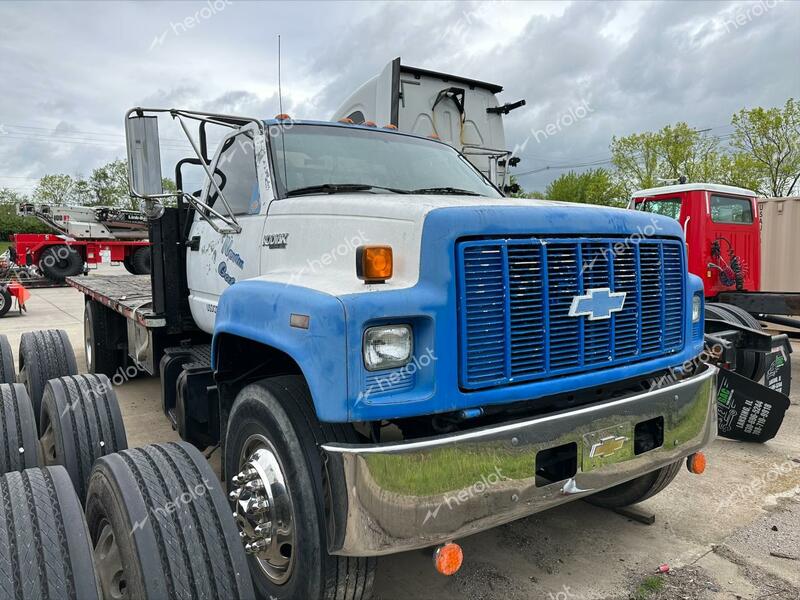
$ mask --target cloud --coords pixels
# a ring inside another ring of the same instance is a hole
[[[25,187],[23,177],[38,177],[49,172],[83,173],[124,154],[122,120],[125,110],[134,105],[173,106],[270,117],[278,112],[276,35],[282,34],[283,110],[298,118],[327,119],[348,95],[398,55],[408,64],[503,84],[502,102],[526,98],[527,105],[506,117],[506,144],[510,149],[585,100],[593,109],[591,115],[549,137],[527,143],[518,171],[605,159],[611,137],[660,127],[681,120],[699,128],[715,127],[713,135],[729,133],[730,114],[744,107],[782,105],[788,97],[800,95],[800,71],[795,64],[800,53],[800,2],[763,3],[729,2],[569,3],[555,2],[443,3],[285,3],[276,11],[275,5],[232,1],[216,13],[201,13],[207,2],[146,3],[0,3],[0,124],[17,134],[0,136],[0,186]],[[521,178],[526,189],[541,189],[560,172],[551,170]],[[32,133],[58,132],[61,142]],[[88,140],[83,144],[70,141],[83,134]],[[773,7],[756,15],[758,5]],[[11,125],[43,128],[16,130]]]

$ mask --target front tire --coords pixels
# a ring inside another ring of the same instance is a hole
[[[248,545],[250,570],[258,594],[263,598],[323,600],[362,600],[370,597],[373,583],[375,562],[373,558],[340,557],[328,555],[325,519],[325,478],[318,445],[328,442],[357,442],[356,434],[349,426],[318,422],[306,382],[300,376],[283,376],[261,380],[242,389],[237,396],[228,421],[224,459],[225,473],[238,524]],[[253,493],[248,487],[253,480],[264,491]],[[268,529],[262,536],[258,526]],[[261,510],[265,505],[262,500],[269,501],[268,508]]]
[[[614,509],[626,507],[643,501],[661,492],[674,480],[684,463],[683,459],[667,466],[606,490],[591,495],[585,498],[586,501],[597,506]]]

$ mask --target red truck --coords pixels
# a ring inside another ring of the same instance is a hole
[[[772,336],[772,344],[767,344],[760,321],[785,327],[800,328],[800,292],[762,291],[761,280],[761,227],[756,192],[742,188],[708,183],[689,183],[641,190],[634,193],[629,207],[674,218],[681,224],[686,239],[688,270],[703,279],[705,302],[705,331],[708,344],[720,343],[730,357],[732,369],[736,374],[787,396],[791,387],[790,346],[787,336]],[[780,406],[788,406],[788,401],[777,397],[773,400]],[[754,390],[754,396],[770,401],[763,393]]]

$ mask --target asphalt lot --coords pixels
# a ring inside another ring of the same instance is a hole
[[[386,600],[405,598],[436,599],[517,599],[538,598],[568,600],[641,597],[646,598],[762,598],[794,600],[800,597],[800,392],[800,344],[795,343],[794,376],[796,383],[791,406],[778,437],[763,446],[718,439],[707,450],[709,465],[704,476],[693,476],[684,470],[667,490],[639,506],[657,515],[655,524],[648,526],[579,501],[459,541],[465,552],[465,564],[456,576],[445,579],[434,572],[429,551],[419,551],[379,559],[375,598]],[[0,332],[8,335],[15,353],[23,331],[48,328],[64,328],[71,338],[80,368],[85,369],[83,345],[83,297],[71,288],[33,290],[26,315],[11,312],[0,321]],[[138,378],[117,387],[130,445],[178,439],[161,413],[158,381],[154,378]],[[663,563],[670,564],[670,574],[652,577]],[[104,273],[123,272],[121,267],[103,267]],[[644,587],[661,588],[645,593]]]

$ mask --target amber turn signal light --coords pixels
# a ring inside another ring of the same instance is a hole
[[[275,116],[275,119],[279,121],[286,120],[291,120],[291,119],[290,115],[283,113],[282,113]]]
[[[706,459],[705,455],[701,452],[697,452],[687,457],[687,468],[691,473],[696,474],[701,474],[705,471],[706,465]]]
[[[382,283],[392,277],[393,271],[393,255],[391,246],[359,246],[356,252],[356,268],[358,278],[363,280],[368,283]]]
[[[438,547],[434,552],[434,564],[437,572],[443,575],[450,576],[455,574],[460,568],[463,562],[463,550],[458,544],[451,542]]]

